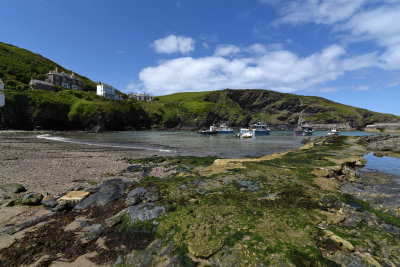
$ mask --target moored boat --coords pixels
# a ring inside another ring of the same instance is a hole
[[[313,130],[312,127],[307,124],[303,124],[305,125],[301,125],[300,128],[295,129],[294,131],[294,135],[299,136],[311,136],[313,134]]]
[[[251,138],[253,137],[253,133],[247,128],[241,128],[240,130],[240,134],[236,135],[236,138]]]
[[[270,134],[270,130],[267,125],[268,124],[263,124],[260,122],[257,123],[252,125],[250,125],[251,129],[251,131],[253,134],[254,135],[268,135]]]
[[[197,132],[200,135],[214,135],[218,134],[218,130],[216,126],[213,125],[212,124],[208,130],[201,130]]]
[[[233,129],[226,125],[223,124],[219,126],[218,131],[219,134],[229,134],[233,133]]]
[[[326,132],[326,135],[329,136],[338,136],[340,134],[340,130],[335,126],[331,128],[331,130]]]

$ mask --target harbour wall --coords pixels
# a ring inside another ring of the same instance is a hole
[[[367,125],[364,131],[366,132],[377,133],[400,133],[400,123],[378,123],[371,125]]]

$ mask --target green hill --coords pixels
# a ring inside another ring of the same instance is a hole
[[[360,129],[371,123],[382,122],[394,122],[399,121],[400,117],[390,114],[384,114],[337,103],[320,97],[306,96],[288,94],[265,90],[240,90],[224,89],[226,90],[189,93],[179,93],[158,97],[155,102],[140,103],[153,120],[154,126],[172,128],[199,128],[207,126],[213,123],[220,123],[225,122],[235,127],[244,126],[260,120],[278,129],[293,129],[300,118],[310,123],[327,124],[349,123],[351,127]]]
[[[54,62],[42,56],[8,44],[0,43],[0,77],[5,84],[6,106],[0,109],[0,128],[11,129],[22,129],[27,130],[38,129],[61,130],[120,130],[149,128],[151,124],[148,116],[137,102],[120,93],[125,100],[119,101],[108,100],[95,94],[96,88],[96,83],[83,76],[76,74],[83,82],[84,91],[67,90],[57,86],[57,92],[29,89],[28,83],[31,77],[42,80],[47,79],[45,74],[57,67],[60,71],[71,72]]]
[[[124,101],[112,101],[95,95],[96,83],[85,77],[77,74],[84,83],[84,92],[67,90],[57,86],[57,92],[49,92],[29,89],[28,83],[31,77],[37,79],[44,80],[48,72],[56,67],[61,71],[68,73],[73,72],[42,56],[21,48],[0,42],[0,78],[4,81],[6,89],[6,106],[0,109],[0,128],[17,129],[98,130],[117,130],[150,128],[150,126],[161,128],[181,128],[198,129],[214,123],[218,124],[224,122],[234,127],[246,126],[250,123],[260,120],[269,124],[276,129],[293,129],[300,119],[311,123],[331,124],[348,123],[351,127],[360,129],[369,124],[381,122],[393,122],[400,121],[400,117],[394,115],[378,113],[333,102],[323,98],[280,93],[266,90],[235,90],[229,89],[217,91],[186,93],[180,93],[157,97],[155,102],[138,102],[119,92],[123,97]]]
[[[0,42],[0,77],[5,84],[5,87],[9,89],[20,89],[18,90],[29,89],[28,84],[32,76],[34,79],[44,80],[47,78],[45,74],[58,67],[59,71],[63,71],[67,73],[72,73],[72,71],[68,70],[54,62],[40,55],[18,47]],[[83,90],[96,92],[96,83],[86,77],[76,74],[83,82]]]

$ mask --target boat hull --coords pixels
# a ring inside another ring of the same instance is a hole
[[[234,131],[225,130],[221,130],[217,132],[219,133],[217,134],[232,134],[233,132]]]
[[[216,135],[219,133],[216,131],[198,131],[197,134],[200,135]]]
[[[270,131],[267,130],[263,131],[257,131],[253,130],[253,135],[270,135]]]

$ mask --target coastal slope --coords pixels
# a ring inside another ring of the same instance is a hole
[[[245,90],[233,89],[227,89],[218,91],[179,93],[158,97],[155,102],[140,103],[153,119],[154,126],[165,128],[199,128],[224,122],[235,127],[243,126],[260,120],[276,129],[291,130],[301,121],[316,124],[338,124],[349,129],[364,129],[366,125],[378,122],[393,122],[400,121],[400,117],[390,114],[384,114],[338,103],[320,97],[281,93],[273,91],[249,89]]]

